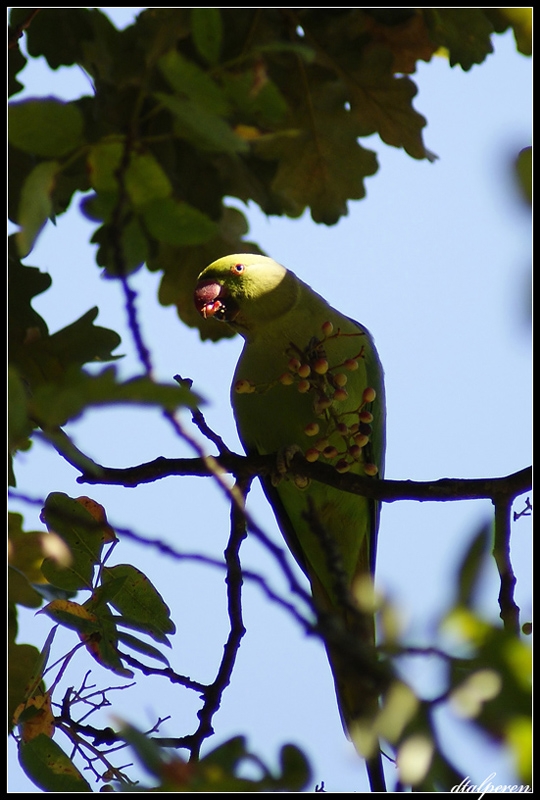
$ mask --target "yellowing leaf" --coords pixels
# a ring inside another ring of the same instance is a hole
[[[39,612],[44,613],[63,624],[76,630],[95,630],[95,624],[97,619],[96,615],[90,612],[81,605],[73,601],[61,599],[57,599],[52,601]]]
[[[28,742],[41,734],[52,737],[55,729],[54,717],[52,711],[50,694],[48,692],[44,694],[39,693],[30,698],[27,702],[19,705],[14,714],[14,724],[18,724],[23,742]]]
[[[530,785],[532,778],[532,718],[523,716],[515,716],[509,722],[506,729],[506,738],[510,746],[517,772],[521,780]]]
[[[406,738],[404,742],[400,744],[398,751],[396,760],[400,778],[404,785],[416,785],[422,781],[427,773],[431,763],[434,750],[434,745],[430,738],[422,734],[415,734]]]
[[[74,499],[84,507],[96,521],[103,524],[103,541],[113,541],[116,539],[116,535],[113,529],[107,522],[107,518],[105,508],[94,500],[86,496],[81,496]]]
[[[419,9],[401,24],[382,24],[374,20],[368,29],[374,42],[386,46],[393,54],[392,73],[415,73],[417,60],[429,61],[434,53],[436,48],[431,40],[423,17]]]
[[[478,716],[485,702],[494,698],[499,694],[502,688],[502,679],[497,671],[490,669],[482,669],[472,673],[457,688],[453,690],[450,696],[450,704],[457,715],[464,718],[473,718]]]
[[[532,7],[518,7],[514,8],[501,8],[497,10],[505,17],[506,17],[512,26],[519,51],[525,55],[532,55]]]
[[[234,132],[243,139],[247,141],[252,141],[259,138],[264,135],[259,129],[253,126],[239,124],[234,127]]]
[[[95,567],[99,562],[104,542],[103,531],[88,511],[73,499],[62,493],[56,492],[49,495],[41,515],[49,530],[53,531],[62,538],[69,549],[73,560],[68,567],[60,566],[51,557],[44,560],[42,567],[43,574],[55,586],[70,591],[81,589],[91,589]],[[51,605],[47,612],[79,614],[75,609],[69,611],[69,607]],[[65,624],[69,624],[69,617],[65,616]],[[79,624],[75,629],[82,629]]]

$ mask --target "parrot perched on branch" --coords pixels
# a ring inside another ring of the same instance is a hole
[[[362,609],[361,599],[374,574],[379,511],[378,502],[318,482],[287,475],[287,459],[300,450],[308,461],[320,460],[334,466],[337,471],[376,477],[383,475],[385,440],[385,405],[382,367],[369,332],[360,324],[341,314],[294,274],[270,258],[251,254],[236,254],[214,261],[199,276],[193,301],[201,316],[223,321],[246,340],[232,382],[231,399],[240,438],[247,453],[278,454],[277,476],[262,479],[263,487],[290,551],[310,582],[315,609],[320,619],[338,619],[349,638],[364,648],[364,670],[331,633],[333,627],[321,628],[334,679],[344,729],[352,733],[355,723],[370,723],[377,713],[380,688],[377,684],[373,609]],[[367,758],[372,790],[384,790],[384,777],[377,743],[375,754]]]

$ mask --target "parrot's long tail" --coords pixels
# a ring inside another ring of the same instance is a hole
[[[372,792],[385,792],[387,791],[385,778],[382,761],[382,755],[380,749],[378,749],[376,755],[366,760],[366,764],[370,786]]]
[[[379,743],[375,736],[368,757],[359,745],[358,730],[368,731],[367,740],[379,710],[379,697],[386,687],[386,678],[375,649],[375,623],[373,615],[351,608],[337,610],[318,581],[312,581],[312,590],[315,603],[320,613],[319,622],[333,675],[342,723],[346,734],[352,740],[360,756],[365,757],[371,792],[386,792],[386,786]]]

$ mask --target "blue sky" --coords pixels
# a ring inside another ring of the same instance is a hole
[[[518,151],[531,143],[531,61],[516,52],[512,34],[494,37],[495,54],[466,74],[440,58],[418,66],[415,108],[428,118],[425,145],[440,157],[435,163],[419,162],[369,136],[365,144],[379,154],[380,171],[366,182],[367,199],[349,204],[349,215],[332,227],[316,226],[306,213],[300,220],[272,219],[231,199],[249,217],[249,239],[296,273],[339,310],[365,324],[373,334],[385,369],[388,407],[387,478],[496,477],[525,467],[531,459],[531,359],[529,302],[530,258],[530,218],[514,186],[511,164]],[[207,748],[243,732],[252,751],[274,764],[280,745],[289,740],[304,748],[314,766],[314,784],[324,781],[328,791],[365,790],[365,769],[342,733],[330,672],[321,643],[306,636],[288,616],[246,582],[243,603],[246,629],[233,679],[214,722],[216,733]],[[379,538],[377,581],[381,589],[398,608],[410,643],[426,644],[452,597],[452,577],[471,537],[492,512],[488,502],[472,501],[448,504],[403,502],[384,505]],[[228,506],[208,479],[169,479],[131,490],[77,485],[74,470],[39,443],[15,462],[19,492],[43,497],[55,489],[76,496],[85,492],[104,505],[111,522],[185,550],[220,557],[228,534]],[[98,304],[98,323],[122,333],[120,372],[125,378],[139,372],[127,326],[118,322],[123,304],[118,285],[102,279],[94,261],[95,247],[89,244],[93,226],[80,215],[76,200],[55,227],[48,224],[26,262],[52,274],[53,287],[32,303],[55,331]],[[213,679],[227,632],[223,573],[208,568],[180,565],[142,547],[122,542],[113,558],[140,567],[161,591],[177,624],[170,665],[200,681]],[[193,379],[196,390],[207,399],[205,418],[233,450],[241,452],[229,403],[229,385],[242,342],[200,343],[198,334],[180,323],[173,308],[162,308],[155,300],[160,277],[143,270],[134,276],[141,325],[159,379],[169,381],[176,372]],[[156,412],[116,410],[90,412],[68,427],[78,446],[102,464],[122,467],[164,456],[193,455]],[[494,771],[502,784],[512,779],[511,763],[481,737],[471,737],[460,722],[447,713],[443,720],[443,740],[455,755],[459,767],[477,783]],[[171,710],[169,692],[158,680],[145,679],[143,702],[138,691],[117,693],[115,713],[146,729]],[[76,69],[52,72],[38,62],[21,74],[26,96],[53,95],[68,99],[90,92],[87,79]],[[517,578],[516,598],[524,621],[531,618],[531,536],[529,519],[513,525],[512,557]],[[163,736],[192,731],[198,698],[183,690],[173,695],[174,720],[160,729]],[[243,564],[267,576],[274,586],[287,591],[269,556],[255,540],[243,547]],[[22,610],[19,640],[42,645],[49,627],[46,618]],[[248,503],[259,524],[279,543],[280,535],[261,491],[254,487]],[[484,575],[480,601],[484,614],[497,620],[497,575],[492,565]],[[416,664],[409,679],[436,695],[440,678],[431,666]],[[10,760],[10,791],[37,790]],[[36,509],[17,502],[12,507],[25,515],[25,528],[41,527]],[[104,9],[121,26],[138,9]],[[92,663],[94,682],[109,686],[111,677]],[[71,681],[79,673],[88,665],[84,658],[74,664]]]

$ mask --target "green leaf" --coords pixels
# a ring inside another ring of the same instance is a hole
[[[11,730],[13,726],[13,715],[19,704],[24,701],[28,686],[35,674],[35,668],[40,656],[39,650],[31,644],[16,644],[10,637],[7,653],[8,677],[7,709],[8,715],[8,729]]]
[[[199,53],[209,64],[214,65],[219,61],[222,39],[222,22],[220,9],[199,7],[191,9],[191,27],[193,39],[196,47]]]
[[[502,15],[506,17],[513,29],[517,47],[520,53],[530,56],[532,55],[532,7],[509,7],[497,9]]]
[[[280,755],[280,761],[282,772],[281,780],[286,788],[290,792],[299,792],[306,788],[310,781],[312,776],[310,765],[302,751],[294,745],[287,744],[282,747]]]
[[[159,776],[165,763],[163,749],[158,746],[150,737],[128,724],[124,724],[121,729],[122,737],[131,747],[145,768],[153,775]]]
[[[49,274],[41,272],[38,268],[24,265],[20,262],[16,249],[14,236],[9,236],[8,281],[9,286],[8,299],[8,324],[10,356],[10,361],[16,347],[35,336],[42,337],[48,335],[48,329],[44,320],[32,307],[31,302],[34,297],[45,291],[50,287],[52,282]]]
[[[122,729],[122,736],[135,752],[145,768],[160,780],[160,784],[147,790],[198,792],[216,792],[299,791],[305,788],[310,778],[311,771],[303,754],[292,745],[286,745],[282,748],[280,756],[282,774],[273,775],[260,758],[254,756],[247,750],[245,737],[238,735],[218,746],[197,763],[193,762],[188,765],[176,755],[165,755],[150,738],[127,724]],[[236,773],[244,763],[253,765],[254,761],[262,774],[260,779],[249,779],[238,777]]]
[[[269,43],[257,46],[257,52],[270,54],[277,53],[291,53],[300,57],[308,64],[313,62],[316,57],[316,52],[311,46],[296,42],[275,41]]]
[[[188,98],[205,109],[209,115],[226,115],[230,110],[228,101],[220,86],[214,81],[212,77],[194,63],[183,56],[176,49],[172,49],[159,60],[158,65],[163,75],[171,87],[179,97]],[[162,99],[161,95],[157,96]],[[171,95],[163,95],[167,97]]]
[[[51,196],[55,186],[56,178],[60,165],[57,161],[47,161],[39,164],[31,171],[24,182],[21,193],[19,205],[18,220],[21,229],[16,234],[18,248],[21,258],[25,257],[31,251],[40,232],[51,215],[53,208]]]
[[[464,71],[469,70],[473,65],[482,63],[489,54],[493,52],[493,46],[491,40],[494,28],[485,9],[477,8],[449,8],[423,9],[424,14],[431,37],[435,43],[448,49],[450,66],[460,65]]]
[[[48,382],[60,381],[67,370],[74,366],[79,367],[88,362],[117,360],[118,356],[113,356],[111,351],[119,345],[120,337],[116,332],[93,324],[99,310],[95,308],[89,311],[78,320],[50,336],[42,337],[39,330],[17,348],[13,348],[11,359],[19,370],[21,376],[33,388]]]
[[[148,634],[158,641],[168,644],[167,635],[175,632],[175,626],[170,617],[170,610],[157,590],[144,574],[131,565],[116,565],[118,566],[103,569],[102,578],[104,588],[111,582],[122,578],[123,582],[116,593],[109,601],[112,606],[124,616],[128,618],[130,625],[136,624],[138,629]]]
[[[42,100],[29,100],[11,104],[8,111],[9,141],[16,147],[26,152],[47,158],[64,156],[83,144],[83,118],[77,106],[72,103],[64,103],[51,98]]]
[[[83,611],[96,617],[97,627],[94,631],[79,634],[88,651],[99,664],[116,674],[125,677],[132,678],[134,673],[123,665],[122,657],[118,649],[119,639],[119,633],[117,629],[117,618],[113,616],[107,605],[94,602],[95,594],[81,607]]]
[[[139,206],[156,199],[169,196],[172,192],[172,185],[166,174],[153,155],[148,152],[130,152],[128,162],[124,171],[123,178],[125,188],[134,206]],[[112,197],[118,197],[119,183],[120,177],[118,173],[122,165],[124,157],[125,142],[117,137],[110,137],[103,139],[91,147],[88,157],[88,164],[91,184],[96,191]]]
[[[133,216],[126,224],[118,225],[106,224],[97,229],[91,238],[91,242],[99,245],[96,257],[97,264],[105,269],[108,276],[129,275],[139,269],[148,257],[149,247],[147,238],[138,218]]]
[[[92,791],[88,783],[61,748],[54,741],[43,733],[26,743],[19,742],[19,762],[26,775],[41,789],[46,792],[88,792]]]
[[[104,525],[100,527],[96,520],[81,503],[63,493],[55,492],[48,496],[42,512],[42,517],[49,531],[53,531],[64,540],[71,553],[72,559],[70,566],[62,566],[51,558],[45,558],[42,567],[43,576],[52,584],[68,591],[92,588],[94,568],[99,562],[103,544],[111,538]]]
[[[118,642],[125,645],[142,654],[159,661],[169,667],[170,663],[166,656],[159,651],[158,649],[128,633],[123,631],[117,631]],[[123,625],[122,618],[115,618],[116,625]]]
[[[205,783],[198,785],[198,791],[261,791],[269,790],[300,791],[305,788],[311,777],[311,769],[303,753],[293,745],[284,745],[281,750],[280,757],[281,774],[274,775],[258,758],[257,762],[264,775],[258,780],[251,780],[237,777],[236,772],[243,762],[250,762],[254,758],[246,748],[245,736],[237,736],[227,741],[210,752],[200,763],[201,776]]]
[[[471,608],[473,604],[478,587],[478,583],[489,556],[490,546],[493,534],[490,524],[484,524],[474,536],[458,569],[458,592],[455,605]]]
[[[117,194],[118,190],[118,179],[116,173],[120,166],[124,150],[124,146],[123,137],[111,137],[103,139],[90,147],[87,162],[88,166],[90,183],[94,189],[98,192]]]
[[[265,137],[254,144],[255,153],[265,158],[276,159],[280,162],[271,187],[283,202],[287,214],[298,217],[308,205],[314,220],[328,225],[335,224],[341,216],[347,213],[347,199],[359,199],[365,195],[364,178],[375,173],[378,167],[375,154],[357,143],[358,129],[356,121],[344,107],[341,87],[326,84],[319,87],[310,97],[310,108],[298,108],[296,130]]]
[[[234,737],[219,745],[213,750],[208,753],[201,761],[205,766],[211,765],[219,767],[231,773],[248,754],[246,747],[246,736],[239,735]]]
[[[237,112],[241,114],[244,123],[251,121],[263,127],[276,125],[285,118],[287,111],[287,104],[285,99],[275,83],[265,75],[260,79],[255,69],[251,68],[244,72],[238,73],[225,73],[222,78],[224,90]]]
[[[23,573],[9,565],[8,570],[8,597],[10,602],[30,608],[39,608],[43,601],[42,596],[32,587]]]
[[[126,188],[134,206],[141,206],[156,199],[167,197],[172,194],[172,184],[162,168],[151,153],[135,153],[131,155],[125,178]]]
[[[31,56],[36,57],[43,55],[52,69],[56,69],[60,66],[64,65],[68,66],[81,61],[83,57],[84,45],[94,37],[91,12],[85,8],[42,8],[33,20],[26,33],[28,51]]]
[[[184,202],[179,202],[171,198],[166,198],[152,202],[141,210],[144,221],[151,235],[159,241],[174,245],[194,245],[204,243],[215,235],[217,227],[204,213]]]
[[[532,147],[524,147],[519,153],[515,163],[516,175],[519,188],[524,199],[530,206],[532,203]]]
[[[365,137],[376,132],[386,144],[396,147],[403,147],[410,156],[420,159],[427,158],[433,161],[433,156],[425,148],[422,138],[422,130],[427,120],[413,108],[412,101],[418,91],[416,86],[408,77],[396,77],[393,73],[393,57],[391,51],[384,47],[373,46],[364,56],[358,66],[349,70],[343,69],[344,81],[351,108],[351,113],[359,125],[358,134]]]
[[[248,152],[249,148],[247,143],[235,133],[230,124],[199,101],[160,92],[156,92],[154,96],[172,113],[175,119],[174,131],[177,136],[187,140],[199,149],[213,152],[236,153]]]
[[[134,32],[141,48],[145,53],[147,63],[153,65],[160,56],[178,46],[180,42],[187,39],[190,33],[190,13],[191,9],[184,7],[160,8],[152,7],[144,10],[137,16],[134,25]]]
[[[41,605],[42,599],[30,585],[42,582],[43,578],[41,567],[44,557],[44,531],[24,531],[22,527],[23,517],[19,514],[8,512],[8,521],[9,564],[12,569],[26,584],[32,602],[30,607],[35,607]],[[28,605],[24,600],[9,593],[9,599],[17,603]]]
[[[12,96],[20,91],[24,88],[23,84],[16,77],[19,72],[25,67],[27,60],[21,52],[19,46],[8,48],[8,96]]]
[[[116,191],[99,191],[99,193],[90,194],[83,198],[80,205],[82,213],[91,221],[110,221],[110,220],[118,201],[118,197]]]
[[[16,450],[26,450],[30,446],[29,437],[31,435],[34,425],[28,418],[27,409],[27,398],[24,386],[16,370],[10,365],[8,369],[8,454],[11,459]],[[12,475],[10,485],[15,485],[13,473]]]
[[[114,368],[110,367],[95,376],[76,370],[67,371],[59,381],[46,383],[38,387],[29,402],[30,414],[40,420],[41,425],[54,427],[78,416],[91,406],[98,406],[118,404],[152,405],[172,411],[184,406],[195,407],[201,400],[186,387],[175,384],[157,383],[147,376],[136,378],[123,382],[119,382]]]

